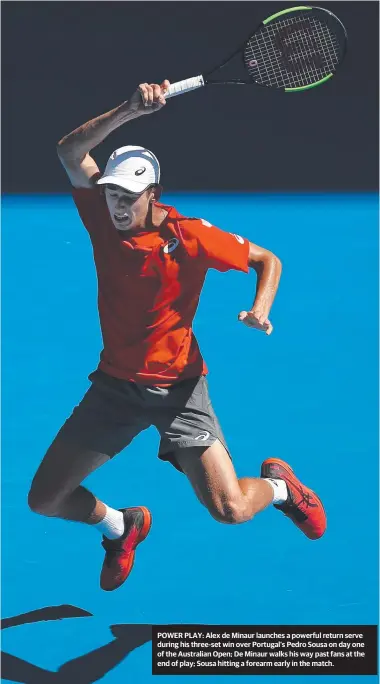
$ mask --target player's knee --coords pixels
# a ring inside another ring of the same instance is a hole
[[[214,503],[210,510],[211,515],[219,522],[226,524],[239,524],[248,521],[244,503],[241,499],[230,498],[225,500]]]
[[[55,499],[51,497],[49,499],[44,493],[38,492],[33,486],[29,492],[28,497],[28,504],[31,511],[37,514],[50,517],[54,517],[56,513],[57,509],[57,503]]]

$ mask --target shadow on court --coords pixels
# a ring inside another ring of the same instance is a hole
[[[18,657],[2,651],[1,660],[2,680],[7,680],[24,684],[77,684],[90,684],[102,678],[133,651],[151,640],[151,625],[139,624],[122,624],[110,626],[114,640],[95,650],[65,663],[55,672],[40,668]],[[25,624],[69,618],[92,617],[92,614],[74,606],[64,605],[47,607],[2,620],[1,629],[5,629]]]

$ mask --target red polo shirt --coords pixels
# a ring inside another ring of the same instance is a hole
[[[248,272],[249,241],[241,237],[225,232],[201,219],[183,217],[172,207],[157,203],[158,207],[165,209],[168,213],[162,225],[152,231],[120,236],[111,221],[105,199],[98,186],[92,189],[73,189],[73,196],[81,219],[91,238],[98,280],[98,306],[104,346],[98,368],[112,376],[147,385],[169,385],[184,379],[206,374],[207,370],[192,330],[192,324],[207,271],[211,267],[223,272],[232,269]]]

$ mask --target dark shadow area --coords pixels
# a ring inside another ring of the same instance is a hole
[[[112,625],[111,630],[114,640],[95,650],[67,662],[60,666],[57,672],[46,670],[20,658],[4,652],[1,656],[1,667],[2,679],[23,684],[90,684],[97,681],[103,677],[112,669],[127,657],[129,653],[151,640],[151,625],[135,624]],[[56,620],[79,617],[90,617],[90,613],[74,606],[59,606],[45,608],[2,620],[2,629],[20,625],[47,620]]]
[[[51,621],[79,617],[91,617],[92,614],[80,608],[69,605],[63,605],[59,606],[54,606],[38,609],[10,618],[5,618],[1,620],[1,629],[6,629],[12,627],[30,623],[34,623],[42,621]]]

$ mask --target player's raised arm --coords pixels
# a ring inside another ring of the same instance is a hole
[[[62,138],[57,145],[58,155],[74,187],[92,187],[94,180],[99,171],[95,161],[88,153],[99,144],[112,132],[128,121],[159,110],[165,105],[165,94],[170,85],[169,81],[165,80],[161,85],[144,83],[139,86],[131,98],[112,110],[103,114],[96,118],[89,121]]]
[[[271,252],[250,242],[249,248],[248,265],[256,271],[257,275],[257,284],[255,300],[250,311],[242,311],[239,315],[238,319],[249,327],[265,331],[267,335],[270,335],[273,329],[268,317],[278,288],[282,269],[281,261]]]

